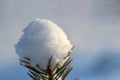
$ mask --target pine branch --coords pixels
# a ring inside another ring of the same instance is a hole
[[[69,56],[68,54],[64,59],[63,63],[64,64],[60,65],[60,62],[56,63],[55,67],[53,68],[50,67],[53,65],[51,65],[53,57],[51,56],[48,60],[48,62],[47,69],[43,70],[44,69],[41,69],[39,64],[37,64],[34,66],[33,67],[30,63],[30,59],[26,57],[25,58],[24,56],[25,60],[20,60],[20,64],[28,69],[29,71],[28,75],[34,80],[65,80],[67,76],[71,71],[73,69],[70,65],[70,64],[72,60]],[[77,77],[75,80],[79,80]]]

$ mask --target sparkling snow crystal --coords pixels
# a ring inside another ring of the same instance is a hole
[[[15,47],[16,49],[16,53],[19,55],[20,59],[20,60],[24,60],[24,57],[27,57],[31,59],[30,63],[33,65],[39,64],[41,68],[46,69],[48,61],[48,59],[52,56],[53,56],[52,63],[52,67],[54,67],[57,62],[60,61],[62,62],[65,56],[66,56],[73,46],[71,44],[63,30],[58,26],[56,24],[49,20],[41,19],[37,19],[34,21],[30,22],[30,24],[24,29],[24,33],[18,43],[17,43]]]

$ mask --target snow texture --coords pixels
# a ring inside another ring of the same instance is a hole
[[[41,68],[46,69],[48,61],[48,60],[51,56],[53,57],[52,62],[52,69],[59,60],[62,63],[63,60],[66,56],[73,46],[68,39],[68,38],[62,29],[54,23],[52,21],[44,19],[37,19],[34,21],[30,22],[30,23],[23,31],[24,33],[19,41],[15,46],[16,50],[16,53],[19,55],[20,59],[20,60],[24,60],[24,57],[27,57],[31,59],[30,62],[33,65],[39,64]]]

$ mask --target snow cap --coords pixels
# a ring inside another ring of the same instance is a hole
[[[69,51],[71,50],[73,46],[68,39],[66,35],[62,29],[54,23],[52,21],[44,19],[37,19],[34,21],[30,22],[28,26],[23,30],[24,33],[17,44],[15,46],[17,55],[18,54],[20,58],[20,60],[24,60],[24,57],[26,57],[30,59],[30,64],[34,66],[34,65],[39,64],[41,68],[46,69],[47,67],[48,60],[51,56],[53,57],[52,60],[52,69],[58,61],[62,62],[66,56],[67,56]]]

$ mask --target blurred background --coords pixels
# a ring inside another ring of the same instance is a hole
[[[29,22],[37,18],[47,19],[51,20],[60,26],[66,33],[69,37],[69,38],[75,46],[74,51],[70,54],[73,59],[73,60],[71,65],[74,67],[72,71],[68,77],[67,80],[71,80],[77,77],[78,77],[82,80],[120,80],[120,1],[118,0],[0,0],[0,80],[31,80],[27,74],[27,69],[19,65],[19,59],[15,52],[15,50],[14,46],[17,42],[22,34],[22,30],[27,26]]]

